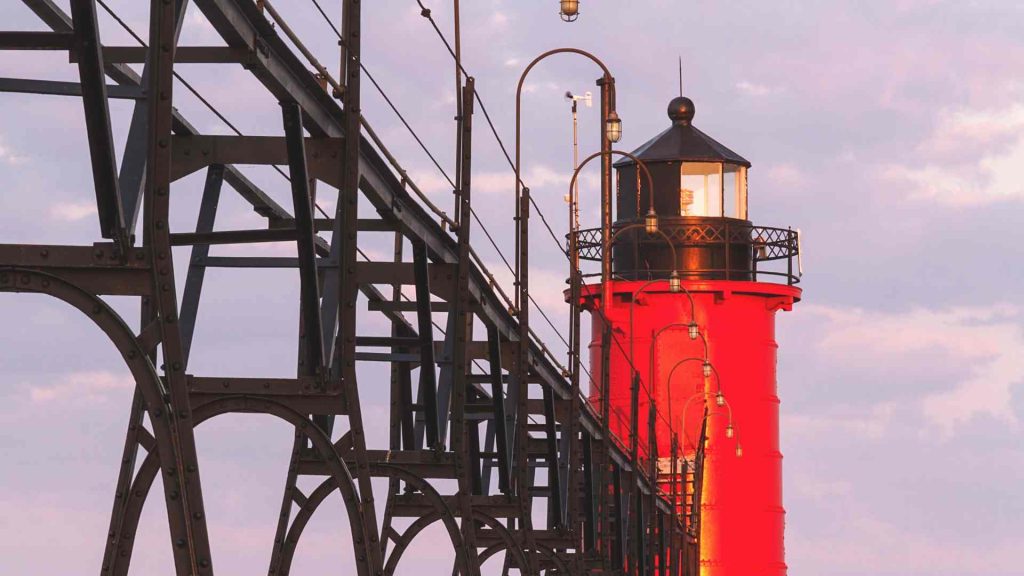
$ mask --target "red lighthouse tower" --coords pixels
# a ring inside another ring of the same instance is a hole
[[[618,176],[615,226],[608,242],[598,242],[600,231],[580,231],[579,249],[582,259],[602,260],[602,246],[611,246],[611,275],[606,284],[590,284],[583,289],[584,307],[592,312],[591,366],[595,368],[590,401],[610,415],[611,433],[636,449],[639,469],[655,471],[663,491],[677,495],[678,509],[687,527],[682,548],[689,548],[690,573],[712,576],[784,575],[784,510],[782,504],[782,457],[779,447],[779,400],[776,377],[775,315],[800,300],[797,233],[789,229],[755,226],[748,215],[747,186],[749,162],[693,126],[695,107],[689,98],[673,98],[667,110],[672,126],[614,165]],[[608,369],[608,379],[601,379],[601,367]]]

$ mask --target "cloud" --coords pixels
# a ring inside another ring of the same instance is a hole
[[[808,438],[819,437],[823,434],[837,432],[867,440],[879,440],[885,437],[894,418],[896,402],[881,402],[866,410],[860,407],[842,406],[835,406],[825,412],[815,411],[805,411],[799,414],[783,416],[782,429],[789,435]]]
[[[944,383],[944,388],[924,390],[912,408],[927,424],[938,429],[948,438],[958,427],[978,417],[987,416],[1015,429],[1020,424],[1011,402],[1014,389],[1024,383],[1024,333],[1021,323],[1022,310],[1014,306],[999,305],[937,309],[918,308],[900,312],[884,312],[810,305],[804,308],[803,313],[814,315],[825,322],[825,333],[817,340],[816,349],[837,365],[848,364],[903,368],[907,358],[916,358],[923,353],[931,353],[941,358],[951,374],[959,371],[966,374],[958,381]],[[881,435],[895,407],[882,402],[861,416],[842,415],[831,420],[831,425],[872,436]],[[819,427],[828,424],[809,416],[794,418],[794,429]]]
[[[1018,103],[1004,109],[995,110],[989,109],[980,110],[967,108],[949,111],[939,111],[940,117],[938,124],[932,133],[918,145],[918,149],[923,153],[935,156],[949,156],[954,161],[977,146],[989,146],[1000,143],[1018,135],[1024,127],[1024,104]]]
[[[96,207],[94,203],[90,202],[58,202],[50,206],[49,215],[51,219],[63,222],[76,222],[96,214]]]
[[[33,403],[39,403],[62,402],[70,399],[96,401],[104,401],[111,393],[129,390],[134,387],[134,379],[128,374],[116,374],[105,371],[85,371],[68,373],[61,378],[57,383],[50,386],[30,386],[29,391],[30,397]]]
[[[784,187],[798,187],[806,184],[809,180],[804,171],[798,165],[791,163],[770,164],[765,174],[767,180],[772,183]]]
[[[1019,167],[1024,163],[1024,104],[1015,104],[1007,108],[995,110],[977,110],[939,111],[940,118],[935,129],[918,143],[916,148],[920,162],[916,164],[894,163],[883,165],[880,175],[883,180],[909,187],[909,197],[955,207],[977,206],[1003,201],[1024,199],[1024,184],[1018,176]]]
[[[1019,565],[1022,542],[1019,538],[995,539],[983,545],[952,542],[877,519],[865,510],[863,502],[854,501],[853,496],[840,496],[841,502],[833,505],[841,510],[838,514],[842,519],[843,529],[837,533],[830,530],[814,534],[791,529],[787,542],[788,562],[794,566],[830,566],[833,574],[890,574],[913,575],[990,574],[1017,574],[1007,567]]]
[[[509,21],[509,17],[508,14],[500,11],[495,11],[490,18],[490,22],[493,27],[497,29],[504,28]]]
[[[798,473],[793,474],[791,478],[787,478],[787,485],[793,486],[795,491],[801,496],[817,501],[825,501],[837,497],[843,497],[854,493],[854,485],[849,480],[829,480],[806,474]]]
[[[0,162],[15,166],[24,164],[29,161],[27,156],[23,156],[18,154],[7,145],[2,137],[0,137]]]
[[[771,86],[764,84],[760,84],[744,80],[737,83],[735,86],[738,92],[747,96],[760,97],[771,95],[781,92],[781,88]]]

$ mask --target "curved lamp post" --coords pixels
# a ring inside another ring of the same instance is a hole
[[[599,81],[602,116],[602,126],[600,147],[602,151],[610,150],[612,143],[618,141],[621,136],[621,121],[614,112],[614,80],[605,64],[589,52],[574,48],[557,48],[543,53],[530,62],[521,75],[517,85],[515,108],[515,157],[514,161],[516,206],[515,207],[516,235],[514,279],[515,285],[514,308],[518,319],[519,341],[516,348],[514,373],[518,388],[517,395],[517,415],[522,418],[528,413],[528,387],[527,383],[529,350],[531,342],[529,324],[529,279],[528,242],[530,197],[529,188],[522,185],[521,172],[521,111],[522,91],[527,75],[542,60],[555,54],[566,53],[579,54],[591,60],[601,68],[603,75]],[[526,496],[522,492],[528,481],[526,450],[528,435],[525,426],[516,426],[516,454],[518,469],[517,494],[521,497]],[[611,166],[609,162],[603,162],[602,193],[603,205],[610,206],[611,188]],[[573,411],[578,410],[578,383],[574,387]],[[602,215],[605,226],[610,227],[610,212]],[[578,382],[578,372],[572,378]],[[519,502],[525,507],[524,499]]]
[[[632,159],[640,168],[637,172],[637,188],[639,194],[641,171],[646,179],[649,191],[649,209],[643,225],[650,235],[656,233],[658,228],[657,216],[654,212],[653,195],[653,179],[645,163],[631,153],[610,149],[593,153],[583,160],[574,171],[569,184],[570,212],[574,211],[578,202],[576,183],[582,170],[588,163],[596,158],[601,157],[603,166],[610,168],[610,159],[614,154]],[[602,273],[601,279],[603,288],[602,299],[603,303],[608,301],[610,273],[610,248],[612,239],[610,194],[604,194],[604,183],[602,183]],[[570,255],[570,278],[575,279],[579,271],[578,242],[576,226],[570,215],[569,251]],[[666,235],[662,231],[663,235],[674,251],[674,247]],[[606,173],[609,179],[611,175]]]
[[[516,89],[515,118],[515,183],[516,199],[515,216],[517,224],[515,279],[518,285],[515,298],[515,304],[521,315],[527,306],[528,294],[527,295],[528,265],[527,259],[529,204],[529,188],[522,186],[521,173],[521,101],[522,91],[527,75],[539,62],[552,55],[564,53],[579,54],[589,59],[599,66],[603,72],[603,76],[599,82],[601,89],[600,99],[601,103],[603,128],[601,136],[601,147],[602,153],[611,149],[611,144],[621,139],[621,121],[614,111],[614,80],[605,64],[591,53],[577,48],[558,48],[543,53],[530,62],[521,75]],[[603,220],[610,229],[610,173],[611,167],[609,162],[603,162],[602,199]]]
[[[702,420],[702,423],[713,416],[727,416],[727,422],[725,433],[726,438],[733,439],[736,435],[731,406],[726,400],[721,406],[727,409],[725,414],[720,411],[708,410],[705,406],[705,414]],[[686,426],[689,404],[696,398],[700,396],[707,405],[707,392],[699,392],[690,396],[684,404],[684,409],[681,418],[684,440],[697,451],[698,447],[689,436]],[[735,452],[737,457],[742,457],[742,448],[737,438]],[[685,442],[683,447],[685,451]]]
[[[702,362],[702,373],[705,378],[710,378],[713,374],[716,380],[718,395],[721,395],[722,389],[720,379],[717,370],[706,357],[687,357],[676,362],[670,370],[666,383],[669,395],[669,401],[671,404],[671,381],[676,369],[685,363],[693,361],[698,361]]]

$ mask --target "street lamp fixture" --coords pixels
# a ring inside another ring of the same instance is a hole
[[[613,143],[617,143],[621,139],[622,131],[622,122],[615,110],[610,111],[606,120],[606,136],[607,140]]]
[[[673,270],[669,278],[669,291],[672,293],[680,293],[682,290],[681,281],[678,272],[675,270]]]
[[[735,434],[733,425],[730,423],[726,426],[725,431],[725,436],[730,439],[734,437]]]
[[[560,0],[560,16],[563,21],[568,22],[573,22],[579,17],[579,0]]]
[[[699,326],[695,321],[691,321],[691,322],[688,326],[688,335],[691,340],[696,340],[699,334]]]
[[[710,377],[712,372],[712,366],[709,361],[705,360],[702,368],[704,377]]]
[[[741,457],[743,456],[743,452],[742,447],[738,442],[735,449],[735,453],[736,457]]]
[[[645,217],[645,230],[647,234],[651,235],[655,234],[658,230],[659,225],[657,213],[656,213],[653,208],[650,208]]]

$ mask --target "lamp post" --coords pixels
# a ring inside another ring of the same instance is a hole
[[[552,55],[566,53],[579,54],[591,60],[601,68],[604,76],[597,82],[601,88],[600,100],[602,115],[601,148],[602,154],[611,149],[611,144],[617,142],[621,136],[621,121],[614,109],[614,80],[605,64],[593,54],[577,48],[558,48],[543,53],[530,62],[521,75],[516,89],[515,120],[515,163],[516,217],[518,228],[515,271],[519,287],[515,301],[517,309],[524,309],[526,296],[524,287],[527,270],[526,254],[529,211],[529,189],[522,186],[521,173],[521,103],[522,91],[527,75],[539,62]],[[606,221],[610,229],[611,167],[609,163],[603,170],[602,187],[602,220]]]
[[[696,443],[689,436],[686,426],[687,413],[690,402],[697,397],[702,397],[705,403],[705,412],[704,421],[715,415],[723,415],[720,411],[709,410],[707,406],[707,396],[706,391],[692,395],[684,405],[684,410],[681,418],[683,431],[684,441],[689,443],[695,450],[698,448]],[[727,425],[725,431],[726,438],[731,439],[735,438],[735,428],[733,422],[733,418],[731,406],[726,400],[722,405],[727,411]],[[736,453],[737,458],[742,456],[742,450],[737,438],[736,444],[737,446]],[[683,447],[685,451],[686,444],[684,443]]]
[[[573,354],[572,363],[574,395],[580,391],[578,379],[580,359],[578,352],[579,348],[580,321],[581,277],[579,266],[578,224],[570,215],[569,249],[570,271],[570,299],[572,323],[571,330]],[[570,212],[575,211],[578,204],[577,181],[582,170],[593,160],[600,157],[610,179],[610,166],[609,158],[614,155],[632,158],[640,168],[637,172],[638,190],[641,170],[645,177],[650,191],[651,201],[649,212],[653,210],[653,180],[645,164],[631,153],[609,149],[590,154],[575,169],[569,183],[568,192],[570,199]],[[607,224],[607,229],[602,236],[607,241],[610,235],[610,218],[611,212],[610,195],[605,194],[605,185],[602,181],[602,222]],[[611,261],[605,256],[602,259],[602,291],[609,285],[610,266],[605,263]],[[609,414],[607,410],[607,402],[603,402],[602,410],[603,433],[607,438]],[[602,308],[607,306],[607,298],[602,297]],[[607,398],[606,386],[602,386],[602,394]],[[602,371],[602,380],[607,381],[607,373]],[[667,236],[663,234],[670,247],[675,250]],[[604,249],[603,255],[611,253],[608,249]],[[610,246],[610,242],[603,243]]]
[[[630,365],[632,370],[634,387],[631,393],[631,455],[635,467],[638,461],[639,411],[639,372],[636,365],[635,356],[634,307],[636,303],[637,296],[653,284],[667,281],[660,279],[646,281],[635,293],[629,307],[630,341]],[[650,445],[655,445],[656,440],[653,425],[653,419],[650,414],[654,407],[653,382],[653,373],[649,372],[648,377],[650,381],[648,385],[649,419],[649,433],[648,440]],[[673,270],[673,277],[668,281],[670,293],[677,293],[681,291],[681,285],[678,281],[678,276]],[[653,461],[653,449],[650,455]],[[674,252],[674,246],[669,243]]]
[[[519,340],[517,344],[513,370],[516,389],[514,396],[517,402],[517,418],[524,418],[528,411],[528,361],[530,345],[529,312],[529,225],[530,191],[521,181],[521,110],[522,92],[526,77],[539,62],[552,55],[566,53],[584,56],[599,66],[603,74],[599,81],[602,125],[600,145],[602,151],[611,149],[611,145],[621,137],[621,120],[609,114],[614,110],[614,80],[606,65],[591,53],[575,48],[559,48],[542,53],[530,62],[522,73],[517,84],[515,108],[515,156],[514,163],[516,204],[515,209],[516,235],[514,279],[515,284],[514,311],[518,318]],[[521,514],[527,524],[530,516],[529,495],[526,490],[529,474],[527,451],[528,434],[527,426],[516,426],[515,445],[517,472],[517,490]],[[575,420],[581,407],[578,397],[578,368],[574,362],[572,413],[569,418],[571,436],[576,434]],[[610,211],[611,185],[611,164],[606,162],[603,166],[602,187],[602,208]],[[527,536],[526,545],[532,546],[531,525],[525,527]],[[603,220],[610,229],[611,218],[609,214],[602,214]],[[572,11],[579,10],[577,2],[574,6],[562,5]],[[576,482],[570,480],[569,485],[574,487]],[[570,496],[570,502],[574,502],[575,497]],[[574,471],[578,466],[570,466]]]
[[[582,281],[579,266],[578,223],[573,216],[577,209],[578,203],[577,181],[582,169],[593,160],[600,157],[604,171],[602,182],[602,211],[603,237],[606,248],[602,254],[610,254],[611,208],[610,195],[604,192],[610,189],[610,159],[613,154],[632,158],[640,168],[636,173],[638,191],[640,187],[640,171],[646,178],[651,199],[649,215],[653,215],[653,180],[645,164],[633,154],[602,147],[602,151],[591,154],[576,166],[569,184],[568,193],[570,199],[569,240],[571,325],[570,332],[572,347],[571,370],[573,402],[577,402],[580,392],[579,382],[580,362],[580,306]],[[610,416],[608,397],[608,370],[602,370],[601,391],[605,399],[601,407],[602,437],[608,440]],[[614,135],[616,141],[621,134],[621,122],[616,115],[606,123],[607,133],[602,141],[607,144]],[[602,260],[602,286],[609,287],[610,259],[605,256]],[[631,442],[631,460],[635,468],[637,460],[637,443],[635,433]],[[676,291],[681,286],[677,273],[669,279],[670,289]],[[631,426],[636,429],[636,402],[632,402]],[[649,221],[645,221],[645,229],[658,233],[656,215],[653,222],[653,231]],[[667,235],[660,233],[673,251],[675,249]],[[610,346],[610,338],[605,338],[603,346]],[[603,298],[602,306],[606,308],[608,300]],[[602,83],[602,96],[605,92],[606,86]]]
[[[637,173],[637,188],[640,189],[640,173],[642,172],[648,184],[649,196],[649,208],[643,225],[650,235],[659,232],[657,216],[654,212],[653,194],[654,190],[653,179],[645,163],[632,153],[609,149],[593,153],[581,162],[574,172],[569,184],[570,204],[574,208],[578,202],[575,191],[578,178],[583,169],[589,162],[598,157],[602,159],[603,180],[602,185],[602,266],[601,277],[602,289],[601,306],[606,309],[610,298],[611,261],[610,254],[611,242],[625,229],[621,229],[613,235],[611,231],[611,213],[610,194],[605,194],[606,183],[610,190],[610,156],[617,155],[632,159],[640,168]],[[579,271],[578,240],[578,230],[571,228],[569,237],[570,267],[571,278],[576,278]],[[660,232],[674,252],[675,248],[666,234]],[[606,176],[609,182],[603,182]],[[629,226],[640,226],[636,224]]]

